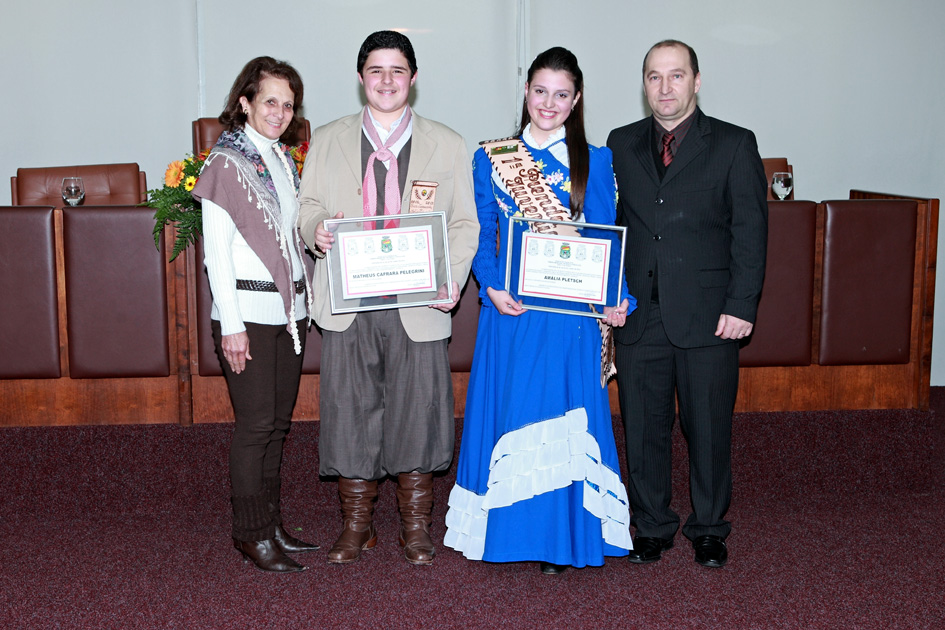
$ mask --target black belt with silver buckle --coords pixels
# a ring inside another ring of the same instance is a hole
[[[236,279],[236,286],[237,290],[255,291],[264,292],[279,292],[275,283],[270,281],[248,280]],[[305,281],[304,278],[295,282],[295,290],[296,294],[302,294],[305,290]]]

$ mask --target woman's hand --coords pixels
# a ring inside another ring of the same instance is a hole
[[[315,231],[315,244],[321,251],[326,252],[330,250],[335,239],[333,233],[324,228],[324,221],[319,224]],[[338,219],[343,218],[344,216],[343,212],[338,212],[333,218]]]
[[[490,288],[487,288],[487,293],[493,304],[499,313],[505,315],[518,316],[525,312],[521,301],[516,302],[507,291]]]
[[[249,352],[249,340],[247,332],[243,332],[227,335],[223,335],[221,344],[224,356],[234,374],[239,374],[246,368],[246,361],[253,359]]]
[[[629,301],[625,298],[618,307],[604,307],[603,311],[605,315],[604,322],[612,326],[621,327],[625,324],[626,320],[627,312],[629,308]]]

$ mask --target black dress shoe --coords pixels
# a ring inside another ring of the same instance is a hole
[[[653,537],[637,537],[633,542],[633,549],[629,551],[628,560],[633,563],[642,564],[655,562],[661,559],[662,552],[670,549],[674,546],[672,539],[665,539]]]
[[[701,565],[712,568],[721,568],[726,564],[728,555],[726,544],[723,538],[712,535],[704,535],[698,537],[693,540],[693,548],[695,552],[695,561]]]
[[[560,565],[542,561],[540,564],[540,569],[542,574],[547,575],[558,575],[562,573],[567,569],[569,565]]]
[[[281,550],[285,553],[299,553],[310,552],[318,550],[319,546],[315,544],[305,542],[293,537],[286,531],[282,525],[276,525],[274,539]]]
[[[251,561],[259,570],[283,573],[302,571],[306,568],[295,561],[284,553],[273,539],[258,541],[241,541],[233,538],[234,547],[243,555],[244,563]]]

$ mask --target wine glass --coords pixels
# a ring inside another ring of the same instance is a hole
[[[771,185],[772,193],[780,200],[784,200],[791,192],[793,188],[793,177],[792,173],[786,172],[777,172],[773,174]]]
[[[76,206],[84,199],[85,191],[83,181],[81,177],[67,177],[63,178],[61,192],[63,200],[71,206]]]

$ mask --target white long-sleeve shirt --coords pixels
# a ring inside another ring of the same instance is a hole
[[[273,282],[273,278],[263,263],[236,229],[236,225],[226,210],[210,200],[203,200],[202,205],[203,235],[206,264],[213,300],[210,318],[220,321],[222,335],[239,333],[246,329],[244,322],[278,325],[288,324],[284,304],[280,293],[236,290],[236,279]],[[244,130],[259,152],[272,177],[279,203],[284,233],[289,235],[289,249],[293,280],[303,279],[303,266],[294,243],[299,206],[293,183],[282,161],[275,153],[275,142],[258,133],[247,123]],[[304,293],[295,295],[295,311],[301,319],[306,313]],[[273,232],[274,246],[278,246]],[[290,159],[290,168],[296,168]]]

